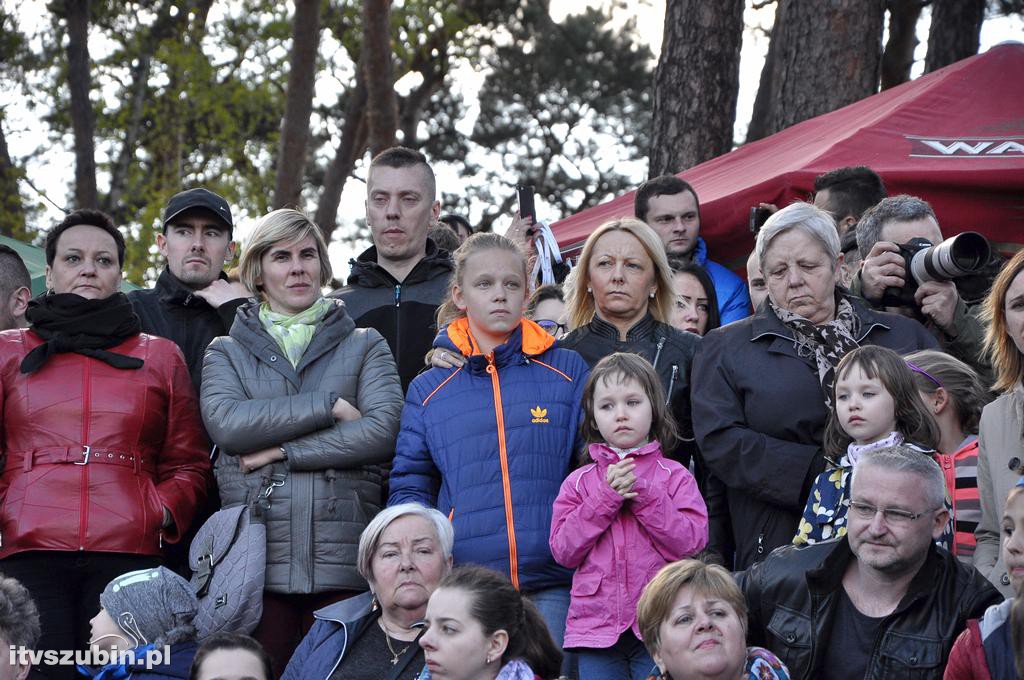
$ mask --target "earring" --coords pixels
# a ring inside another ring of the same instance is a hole
[[[485,665],[489,665],[492,661],[492,659],[490,655],[488,654],[485,658]]]
[[[587,288],[587,292],[588,294],[592,294],[592,289],[589,285]]]
[[[655,294],[654,292],[650,292],[649,295],[650,299],[654,299],[655,298]]]

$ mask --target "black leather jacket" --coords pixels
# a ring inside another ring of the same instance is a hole
[[[749,608],[748,644],[762,646],[771,650],[786,664],[793,680],[829,677],[829,669],[822,667],[844,573],[853,557],[847,537],[801,547],[785,546],[774,551],[764,560],[737,576]],[[865,678],[869,680],[906,680],[941,679],[951,647],[969,619],[980,617],[988,606],[1002,602],[1001,594],[974,568],[963,565],[946,551],[930,545],[926,561],[909,585],[908,590],[894,612],[886,618],[872,649]]]

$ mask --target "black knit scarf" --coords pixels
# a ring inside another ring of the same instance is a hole
[[[30,301],[26,314],[32,330],[46,341],[26,354],[20,366],[21,373],[30,374],[40,369],[54,353],[73,352],[98,359],[117,369],[137,369],[143,366],[143,359],[105,351],[142,331],[140,321],[125,293],[116,293],[104,299],[95,300],[68,293],[40,296]]]

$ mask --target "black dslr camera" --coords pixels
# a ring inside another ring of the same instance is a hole
[[[889,307],[916,307],[914,297],[919,285],[928,281],[947,281],[977,273],[986,265],[990,256],[990,245],[984,236],[976,232],[964,232],[934,245],[924,238],[915,238],[904,244],[898,244],[899,254],[903,257],[907,274],[903,288],[886,288],[880,304]]]

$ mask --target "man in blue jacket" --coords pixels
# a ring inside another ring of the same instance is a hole
[[[635,194],[634,205],[635,216],[653,228],[661,238],[668,256],[691,259],[706,269],[714,282],[722,325],[747,317],[750,313],[750,301],[746,286],[739,276],[724,266],[709,260],[705,241],[699,237],[700,225],[699,200],[695,191],[689,183],[673,175],[663,175],[649,180],[641,185]]]

